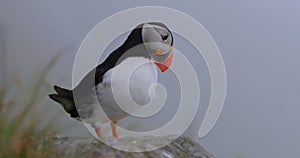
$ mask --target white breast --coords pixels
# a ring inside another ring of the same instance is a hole
[[[118,65],[114,68],[110,70],[104,75],[102,83],[97,85],[96,89],[98,100],[105,113],[110,119],[108,121],[106,117],[101,116],[101,110],[99,109],[99,105],[96,107],[94,107],[92,118],[90,118],[91,122],[89,123],[101,122],[105,122],[116,121],[123,118],[129,115],[121,109],[118,104],[122,104],[122,108],[128,108],[132,107],[132,101],[140,105],[145,105],[150,101],[149,90],[152,84],[157,83],[157,71],[154,64],[148,59],[143,57],[129,57],[123,61]]]

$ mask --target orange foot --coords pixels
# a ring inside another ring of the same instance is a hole
[[[117,122],[111,122],[112,134],[114,137],[119,138],[120,138],[120,136],[117,129]]]
[[[103,134],[101,128],[95,128],[95,131],[98,137],[101,138],[103,137]]]

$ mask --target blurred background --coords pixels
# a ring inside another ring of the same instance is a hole
[[[219,1],[214,0],[206,1],[151,1],[126,0],[120,1],[92,1],[68,0],[34,1],[0,0],[0,57],[1,85],[7,85],[13,77],[26,83],[36,77],[34,73],[39,71],[59,52],[64,52],[49,74],[48,80],[52,85],[57,84],[71,89],[73,61],[79,45],[89,31],[97,24],[109,16],[122,10],[145,5],[170,7],[186,13],[200,22],[210,33],[221,51],[227,71],[228,83],[227,97],[223,111],[217,123],[211,132],[205,137],[201,139],[197,137],[200,126],[210,98],[210,78],[204,61],[189,42],[175,34],[175,47],[185,54],[196,70],[200,82],[201,94],[200,107],[196,117],[185,134],[201,144],[210,152],[219,157],[229,158],[276,157],[300,157],[300,122],[299,107],[300,85],[299,61],[300,45],[300,2],[295,0],[267,0],[239,1],[235,0]],[[179,84],[171,71],[160,77],[160,81],[168,88],[168,98],[166,106],[159,114],[148,120],[129,118],[121,122],[122,126],[140,131],[154,129],[166,123],[173,115],[178,105]],[[61,129],[60,135],[71,136],[92,137],[81,123],[66,116],[61,107],[47,98],[42,99],[50,109],[42,116],[51,118],[57,112],[62,114],[54,124]],[[124,34],[114,41],[106,50],[105,56],[123,42],[128,34]]]

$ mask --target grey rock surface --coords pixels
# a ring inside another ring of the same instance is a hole
[[[214,156],[206,151],[203,147],[194,141],[187,137],[180,137],[178,138],[170,144],[161,148],[152,151],[144,152],[128,152],[119,150],[106,145],[100,141],[96,139],[81,138],[73,137],[56,137],[54,138],[47,138],[51,140],[44,140],[52,142],[49,148],[54,151],[53,153],[56,157],[81,158],[214,158]],[[162,143],[169,140],[174,138],[174,136],[154,137],[149,136],[147,137],[132,138],[128,137],[116,139],[117,138],[108,138],[104,141],[110,141],[120,146],[129,146],[134,142],[138,147],[143,148],[149,144],[146,142],[158,142]]]

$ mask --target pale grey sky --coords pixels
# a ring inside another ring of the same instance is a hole
[[[202,139],[197,138],[199,128],[210,97],[209,74],[202,57],[197,54],[193,46],[180,36],[175,35],[176,48],[185,53],[196,68],[200,82],[201,94],[200,108],[197,118],[186,133],[202,144],[212,153],[219,157],[231,158],[274,157],[300,157],[300,131],[299,116],[300,75],[298,70],[300,66],[299,57],[300,48],[299,44],[300,30],[300,2],[295,0],[268,0],[240,1],[236,0],[220,1],[213,0],[209,1],[151,1],[124,0],[120,1],[90,1],[70,0],[34,1],[0,0],[0,50],[4,50],[7,54],[5,59],[7,77],[16,72],[23,78],[29,78],[31,74],[51,58],[58,50],[68,50],[54,68],[50,75],[50,82],[71,88],[71,78],[72,64],[78,47],[85,36],[94,26],[105,18],[119,11],[133,7],[148,5],[164,6],[180,10],[195,18],[209,31],[220,49],[226,66],[228,81],[228,88],[226,102],[221,117],[209,135]],[[138,124],[142,129],[158,127],[171,117],[167,115],[176,109],[170,105],[179,101],[174,99],[178,94],[178,83],[170,71],[160,78],[166,86],[175,88],[169,93],[168,108],[161,110],[161,116],[144,122],[153,126],[144,126]],[[81,124],[71,120],[66,116],[60,120],[67,122],[71,122],[76,125],[75,132],[69,131],[62,134],[66,135],[81,135],[85,130]],[[122,36],[113,43],[107,50],[113,50],[126,36]],[[55,103],[51,109],[55,111],[63,110]],[[3,64],[3,52],[1,52],[1,67]],[[83,135],[88,136],[86,131]]]

